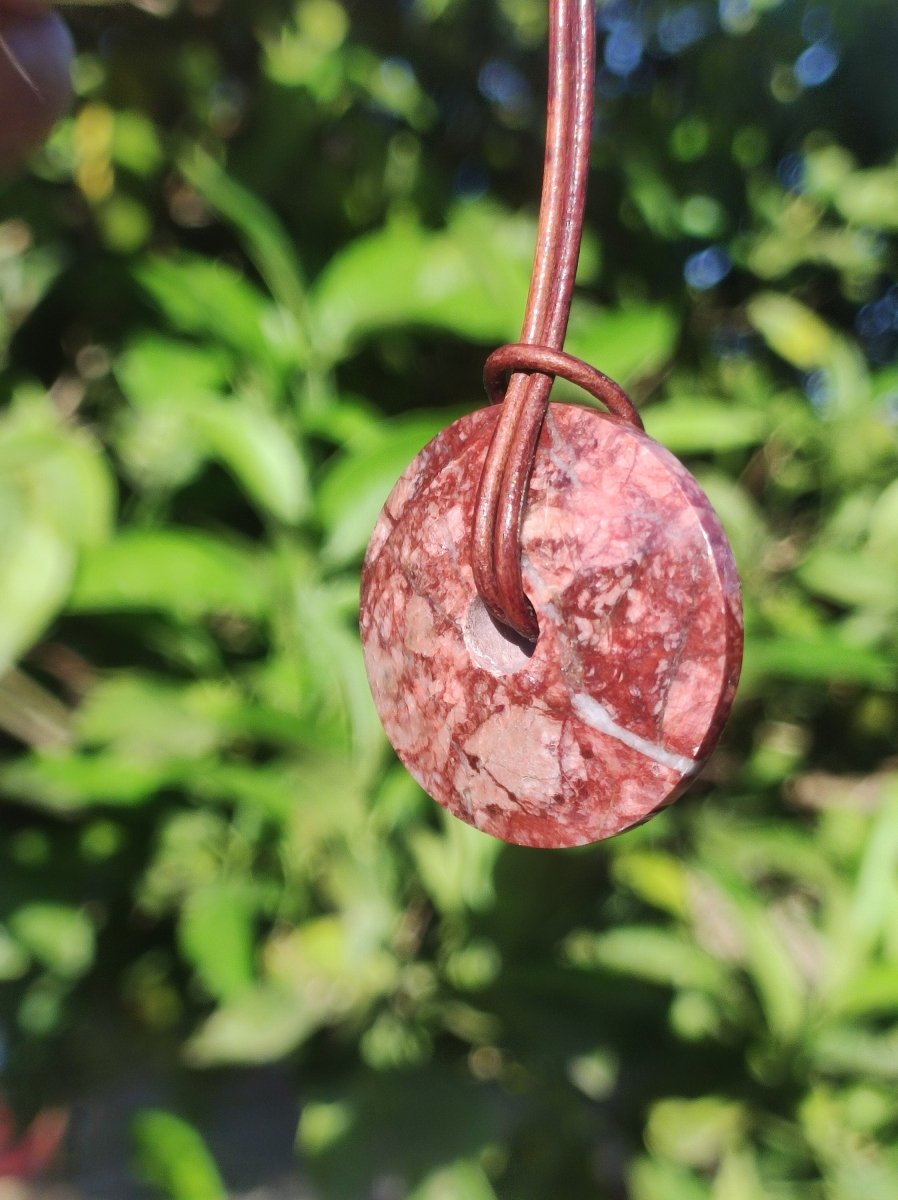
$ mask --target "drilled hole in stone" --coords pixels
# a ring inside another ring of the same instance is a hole
[[[465,618],[463,632],[465,643],[472,658],[478,665],[494,674],[501,675],[511,674],[529,665],[537,644],[526,639],[494,620],[478,596],[472,601]]]

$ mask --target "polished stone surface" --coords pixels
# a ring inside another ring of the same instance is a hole
[[[422,451],[391,493],[371,540],[363,577],[361,630],[372,691],[388,735],[403,762],[425,789],[454,815],[506,841],[538,847],[575,846],[614,836],[673,801],[697,774],[720,735],[733,699],[743,654],[740,586],[728,541],[705,495],[681,463],[644,433],[592,408],[552,404],[541,436],[522,533],[524,582],[542,630],[535,647],[523,645],[498,629],[475,593],[468,551],[477,484],[499,409],[481,409],[451,426]]]

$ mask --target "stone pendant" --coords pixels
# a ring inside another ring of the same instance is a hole
[[[455,816],[507,842],[534,847],[571,847],[605,839],[634,826],[676,799],[696,776],[719,738],[731,706],[741,666],[743,634],[740,586],[731,550],[716,514],[696,481],[673,455],[637,428],[594,409],[552,403],[540,435],[522,532],[522,575],[541,633],[535,645],[524,643],[494,623],[474,589],[469,549],[478,482],[500,409],[479,409],[446,429],[420,453],[390,495],[371,539],[363,573],[361,629],[370,684],[386,731],[402,762],[426,791]]]

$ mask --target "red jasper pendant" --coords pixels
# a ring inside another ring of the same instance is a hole
[[[643,821],[677,798],[706,762],[729,714],[741,666],[743,635],[740,587],[730,545],[706,496],[681,462],[641,430],[594,409],[553,403],[542,428],[522,532],[522,576],[541,628],[536,645],[525,644],[495,624],[475,591],[469,549],[478,482],[500,408],[483,408],[453,424],[425,448],[393,489],[373,534],[363,574],[361,630],[370,682],[387,734],[404,764],[427,792],[452,814],[506,841],[532,847],[572,847],[608,838]]]

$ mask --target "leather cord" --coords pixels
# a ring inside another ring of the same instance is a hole
[[[497,350],[487,361],[485,379],[490,398],[504,406],[483,467],[476,504],[472,540],[472,564],[477,591],[494,619],[532,642],[540,634],[536,615],[525,593],[521,570],[521,528],[531,472],[554,378],[559,375],[574,381],[606,404],[617,417],[642,427],[641,421],[626,393],[615,383],[585,363],[563,353],[581,243],[590,156],[594,100],[595,48],[594,0],[550,0],[550,71],[544,180],[537,243],[528,301],[520,342]]]

